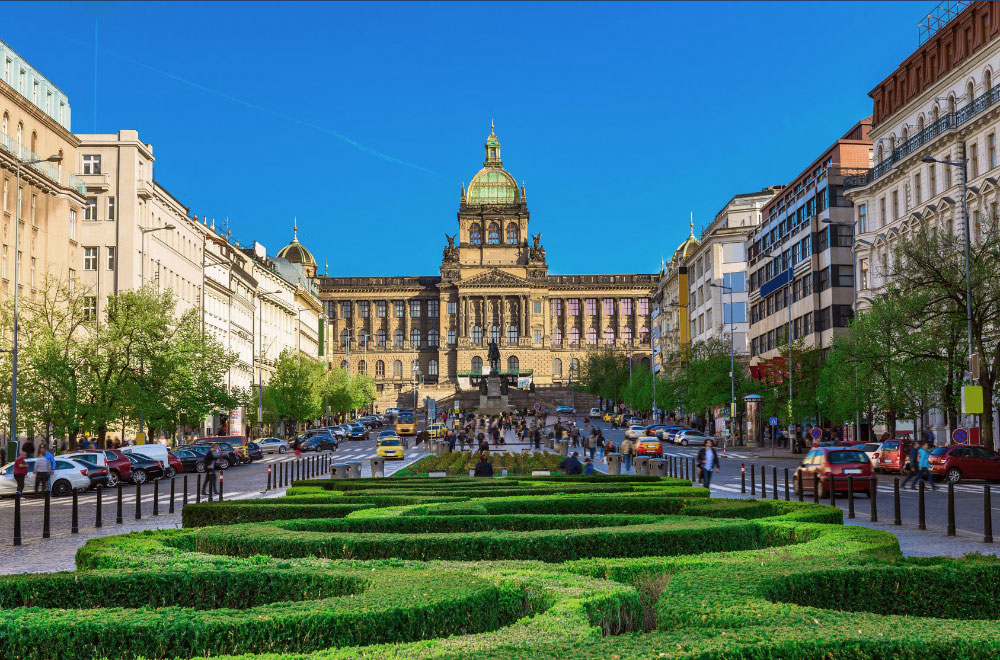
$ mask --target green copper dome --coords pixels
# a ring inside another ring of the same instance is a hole
[[[466,201],[468,205],[511,205],[520,203],[520,197],[517,184],[513,178],[502,166],[500,151],[500,142],[494,131],[494,127],[491,121],[491,134],[486,138],[484,167],[473,178],[469,185]]]

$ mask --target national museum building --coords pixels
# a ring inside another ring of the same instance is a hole
[[[442,402],[460,390],[470,390],[488,368],[487,351],[490,340],[495,340],[500,348],[502,373],[521,388],[568,385],[590,350],[612,347],[634,352],[634,364],[650,364],[650,297],[657,284],[656,274],[588,275],[550,275],[540,234],[530,235],[525,190],[502,166],[499,140],[492,130],[486,142],[484,166],[462,190],[458,212],[458,234],[448,235],[438,275],[387,277],[316,277],[328,321],[329,361],[372,376],[379,392],[377,405],[413,406],[414,385],[419,386],[419,397],[429,396]],[[297,257],[315,273],[315,259],[298,243]]]

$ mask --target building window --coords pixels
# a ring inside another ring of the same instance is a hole
[[[561,329],[557,327],[558,328],[553,328],[551,336],[551,342],[553,346],[561,346],[562,342],[562,333]]]
[[[473,325],[471,332],[471,339],[473,344],[481,344],[483,337],[482,328],[477,325]]]
[[[115,270],[116,254],[116,248],[112,246],[107,248],[107,268],[110,272]]]
[[[393,334],[394,347],[403,347],[404,343],[404,332],[400,329],[396,329]]]
[[[114,196],[109,196],[107,204],[107,221],[115,221],[115,207],[116,205]]]
[[[501,341],[501,331],[500,327],[496,325],[492,325],[490,328],[490,341],[498,343]]]
[[[579,316],[579,299],[570,299],[567,301],[568,315],[571,316]]]
[[[492,245],[496,245],[500,244],[500,226],[496,223],[490,223],[488,230],[488,243]]]
[[[352,303],[349,301],[340,301],[340,308],[341,318],[346,319],[351,318],[352,312]]]
[[[588,328],[586,334],[586,343],[589,345],[597,345],[597,332],[595,328]]]
[[[470,227],[470,244],[475,245],[482,245],[482,233],[481,226],[477,223],[473,223]]]
[[[482,372],[483,362],[481,356],[473,356],[471,360],[471,371],[474,373],[481,374]]]
[[[580,342],[580,333],[579,328],[573,327],[569,329],[568,337],[568,341],[571,346],[578,346]]]
[[[507,367],[508,371],[514,372],[516,374],[519,370],[519,359],[515,356],[510,356],[507,361]]]
[[[387,342],[387,334],[385,329],[381,328],[376,331],[376,346],[382,348],[386,346]]]
[[[622,328],[621,335],[622,343],[627,346],[632,343],[632,331],[630,327],[626,326]]]
[[[369,301],[358,301],[358,317],[363,318],[369,318],[370,305]]]
[[[614,314],[614,298],[604,298],[602,306],[602,313],[606,316]]]
[[[893,190],[891,193],[892,217],[892,221],[895,221],[899,219],[900,215],[898,197],[898,190]]]
[[[562,361],[558,358],[553,358],[553,365],[552,369],[554,377],[562,377]]]
[[[428,363],[428,376],[438,377],[438,363],[436,359],[431,359]]]
[[[95,319],[97,315],[97,300],[96,296],[88,296],[83,298],[83,310],[84,320],[91,321]]]
[[[85,211],[85,221],[98,221],[97,206],[97,198],[89,197],[87,200]]]
[[[532,301],[532,309],[533,313],[538,314],[542,314],[542,301]]]
[[[340,342],[341,346],[345,347],[349,345],[352,339],[352,334],[350,329],[343,329],[340,334]]]
[[[450,300],[447,304],[447,314],[452,315],[456,313],[456,303]]]
[[[930,196],[932,198],[937,195],[936,182],[936,168],[935,164],[929,164],[928,175],[929,180]]]
[[[992,169],[997,166],[996,145],[996,140],[995,133],[990,133],[987,137],[988,159],[989,168]]]
[[[725,302],[723,305],[724,317],[723,321],[725,324],[734,323],[746,323],[746,303],[742,302],[730,304]]]
[[[68,285],[70,293],[75,292],[76,274],[76,270],[71,268],[68,271]]]
[[[867,259],[862,259],[864,260],[860,260],[860,284],[859,288],[862,290],[868,289],[868,280],[869,268]]]
[[[398,378],[402,378],[402,362],[399,360],[395,360],[393,364],[393,377]]]
[[[915,203],[918,204],[922,203],[922,193],[921,176],[918,170],[918,173],[914,175],[913,183],[914,187],[914,193]]]
[[[367,349],[370,340],[370,336],[367,330],[361,329],[359,332],[359,344],[362,349]]]
[[[632,299],[628,298],[622,298],[619,302],[619,310],[621,315],[626,316],[632,314]]]
[[[365,375],[367,366],[365,360],[359,360],[357,368],[357,375]]]
[[[979,175],[978,156],[978,145],[973,143],[970,147],[970,170],[971,168],[970,178],[975,178]]]
[[[336,301],[324,301],[324,305],[326,312],[326,317],[329,319],[334,319],[335,317]]]
[[[649,315],[650,301],[648,298],[639,298],[637,301],[637,314],[641,316]]]
[[[70,240],[76,240],[76,211],[72,209],[69,212],[69,220],[68,231]]]
[[[615,339],[615,333],[614,329],[610,327],[605,327],[603,334],[604,345],[609,346],[614,345]]]
[[[509,325],[507,332],[507,342],[510,344],[517,344],[519,339],[519,334],[518,329],[516,325]]]
[[[951,189],[952,185],[952,169],[949,165],[944,167],[945,177],[945,190]],[[943,160],[950,161],[951,159],[950,152],[944,156]]]
[[[387,305],[386,301],[376,301],[375,304],[376,316],[379,318],[385,318],[387,314]]]
[[[0,277],[6,280],[7,278],[8,247],[5,243],[2,247],[2,260],[0,260]]]
[[[550,299],[551,311],[552,316],[562,316],[562,299]]]
[[[383,360],[378,360],[376,363],[376,371],[375,373],[376,377],[385,377],[385,364]]]
[[[435,318],[439,317],[439,301],[433,299],[427,301],[427,316],[431,318]]]
[[[868,231],[867,216],[867,204],[860,204],[858,207],[858,233],[865,233]]]
[[[541,329],[533,329],[533,342],[536,344],[541,344],[543,339],[542,334],[543,334]]]
[[[457,335],[456,330],[452,329],[448,331],[448,344],[454,346],[457,342]]]
[[[394,318],[404,318],[405,314],[405,308],[404,301],[400,300],[393,300],[394,314]]]
[[[421,315],[421,300],[410,300],[410,316],[413,318],[419,318]]]
[[[648,327],[644,326],[640,328],[639,339],[642,344],[649,344],[651,340],[650,335],[650,331]]]
[[[101,155],[83,155],[83,175],[101,174]]]
[[[439,346],[439,331],[435,329],[431,329],[428,333],[428,346],[435,347]]]
[[[519,241],[519,230],[517,224],[513,223],[509,223],[506,230],[506,240],[507,244],[516,245]]]
[[[886,204],[886,199],[883,195],[879,201],[880,208],[879,227],[883,227],[887,225]]]
[[[723,286],[732,289],[732,293],[741,293],[746,291],[746,277],[744,272],[735,272],[733,273],[726,273],[723,277]],[[724,291],[725,295],[729,293],[728,291]]]
[[[97,271],[98,247],[85,247],[84,250],[83,271]]]

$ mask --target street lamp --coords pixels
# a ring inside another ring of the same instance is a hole
[[[924,163],[939,163],[944,165],[957,167],[961,169],[962,177],[962,204],[964,220],[964,229],[965,235],[964,246],[965,258],[967,325],[969,352],[969,371],[971,383],[974,356],[972,326],[971,299],[970,252],[970,225],[967,204],[967,158],[960,161],[945,161],[928,156],[921,159]]]
[[[258,304],[258,322],[260,349],[258,355],[258,420],[259,436],[263,438],[262,401],[262,386],[263,354],[264,350],[263,345],[262,310],[262,305]],[[263,299],[277,294],[281,292],[280,290],[270,292],[260,293],[257,294],[259,299]]]
[[[19,230],[21,219],[22,200],[20,182],[21,165],[33,165],[45,162],[61,163],[62,156],[53,155],[47,158],[22,161],[19,157],[15,157],[16,165],[16,202],[15,245],[14,289],[12,357],[12,400],[10,444],[8,450],[8,456],[14,456],[17,452],[12,443],[16,443],[17,407],[18,343],[19,318],[18,314],[19,306],[19,269],[20,265]]]
[[[729,312],[730,320],[730,342],[731,364],[730,376],[731,382],[731,398],[730,421],[730,433],[732,436],[735,413],[735,372],[734,349],[734,321],[733,288],[720,284],[711,281],[708,286],[720,289],[729,293],[730,303],[730,308]]]

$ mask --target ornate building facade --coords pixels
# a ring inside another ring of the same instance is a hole
[[[378,406],[409,405],[426,395],[442,400],[458,391],[471,388],[477,376],[488,370],[487,350],[490,340],[498,341],[503,372],[522,385],[563,386],[576,377],[588,351],[612,347],[636,354],[635,363],[650,362],[651,338],[650,299],[657,284],[656,274],[586,275],[550,275],[540,234],[530,235],[525,189],[503,167],[498,138],[492,130],[486,141],[484,166],[461,191],[457,233],[448,235],[438,275],[399,277],[317,277],[329,329],[329,361],[373,377],[379,394]]]

